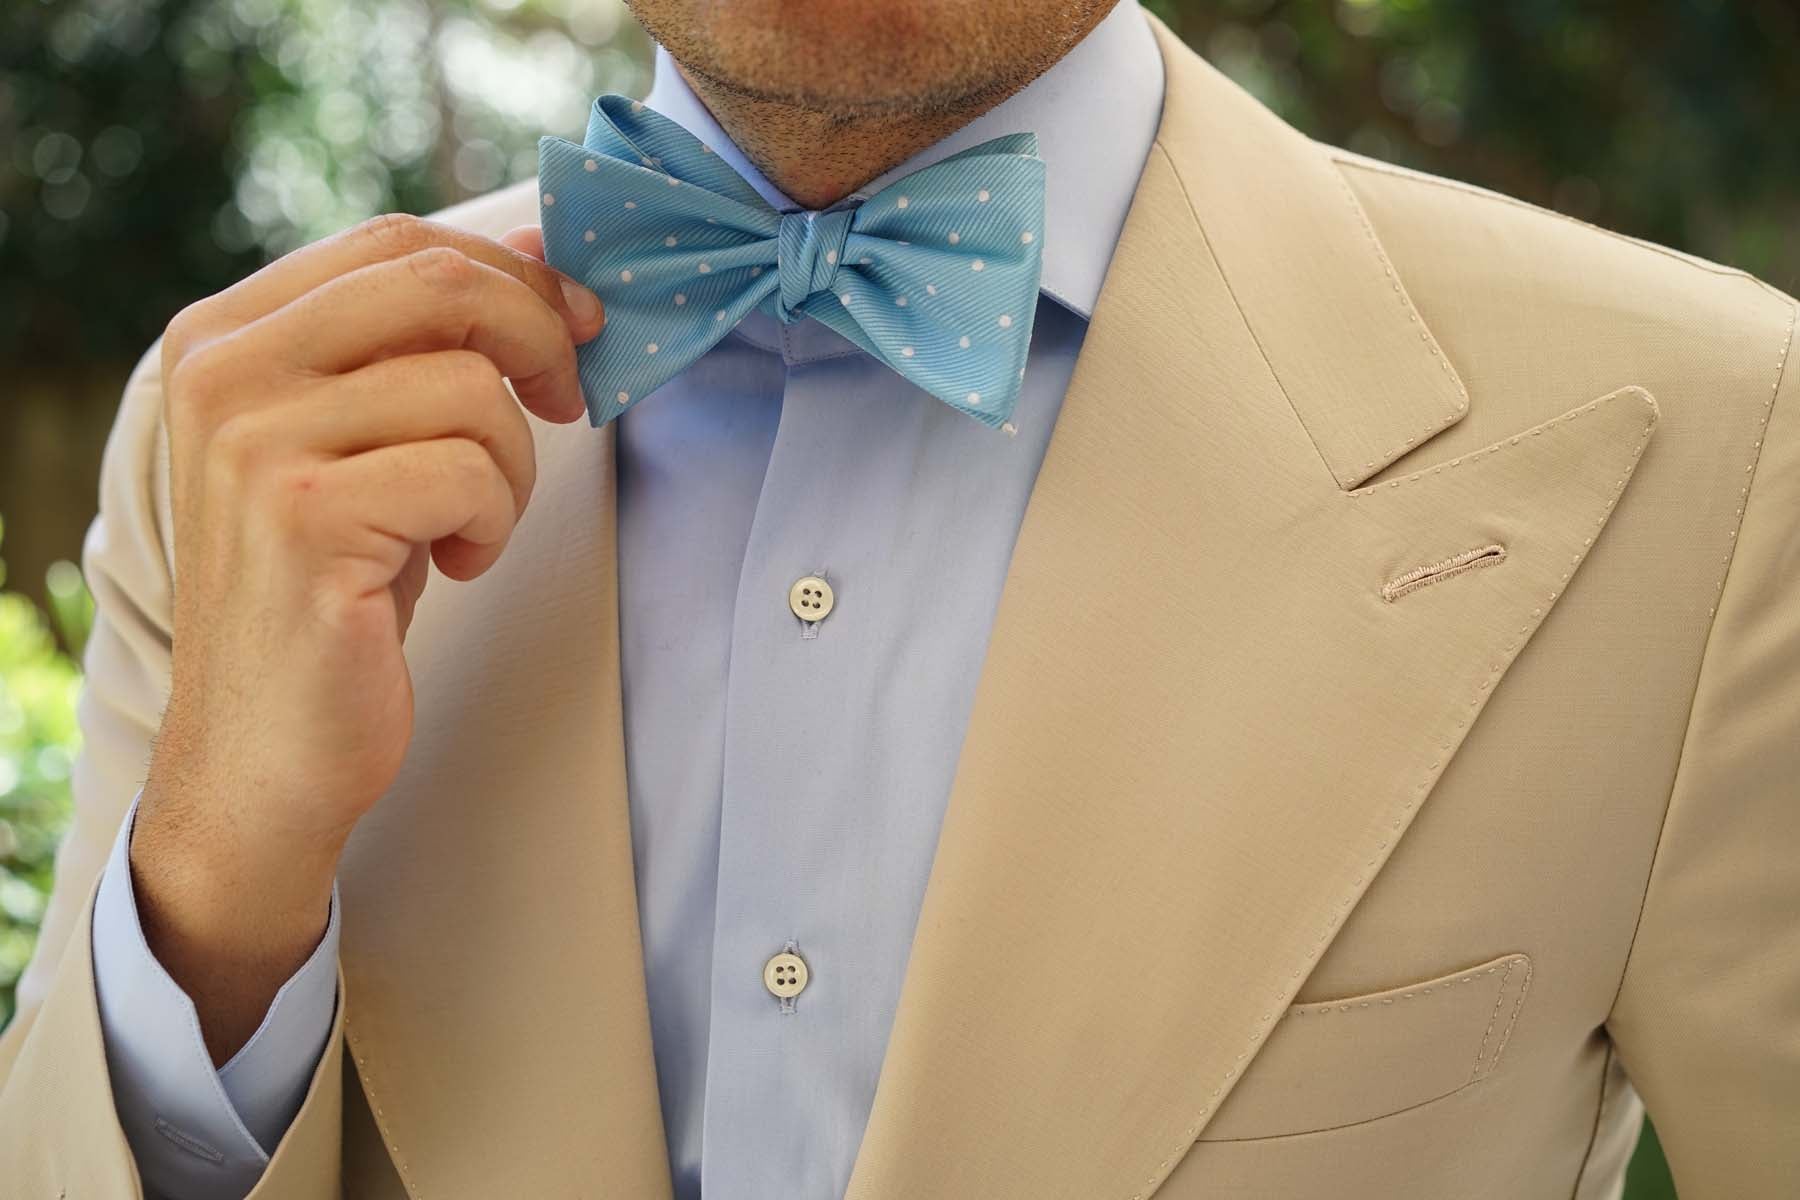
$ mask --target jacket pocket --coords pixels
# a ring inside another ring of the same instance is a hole
[[[1379,992],[1291,1006],[1200,1138],[1200,1142],[1246,1140],[1320,1131],[1373,1120],[1438,1100],[1481,1082],[1497,1068],[1529,988],[1532,967],[1526,954],[1511,954],[1454,974]]]

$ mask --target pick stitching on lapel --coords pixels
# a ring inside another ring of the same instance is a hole
[[[1257,243],[1223,253],[1190,176],[1215,169],[1216,121],[1237,119],[1226,83],[1158,26],[1171,73],[1163,127],[1114,259],[1014,552],[849,1200],[971,1196],[1140,1200],[1158,1188],[1217,1110],[1405,830],[1508,667],[1553,606],[1617,503],[1655,424],[1654,402],[1627,388],[1458,458],[1362,489],[1396,430],[1443,428],[1461,415],[1461,387],[1362,228],[1343,222],[1237,230]],[[1261,254],[1315,263],[1368,262],[1344,275],[1366,289],[1350,315],[1306,345],[1290,324],[1292,309],[1251,309],[1262,288],[1230,269]],[[1412,568],[1497,543],[1505,560],[1389,602],[1382,587]],[[1261,158],[1279,162],[1318,149],[1291,131]],[[1238,180],[1247,193],[1268,196],[1271,172]],[[1296,367],[1275,351],[1316,358]]]

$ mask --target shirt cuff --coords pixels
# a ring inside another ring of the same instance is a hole
[[[152,1193],[194,1200],[240,1200],[255,1186],[273,1151],[301,1106],[335,1016],[340,904],[334,882],[326,931],[311,956],[279,989],[254,1036],[221,1068],[214,1070],[192,1001],[155,958],[143,936],[130,874],[129,843],[139,800],[134,797],[102,875],[93,915],[92,947],[97,998],[116,1110],[146,1185]]]

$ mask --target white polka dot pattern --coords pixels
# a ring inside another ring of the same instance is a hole
[[[591,287],[606,303],[607,323],[600,335],[577,348],[578,368],[592,425],[603,425],[703,355],[754,308],[789,324],[811,317],[833,329],[932,395],[990,427],[1001,428],[1012,414],[1029,345],[1041,266],[1045,171],[1032,133],[995,138],[915,172],[867,199],[816,212],[778,213],[740,176],[678,125],[629,98],[608,94],[595,102],[583,145],[548,136],[540,139],[540,211],[547,262]]]

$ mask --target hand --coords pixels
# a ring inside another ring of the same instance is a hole
[[[598,334],[604,315],[594,294],[543,264],[535,229],[514,230],[502,244],[413,216],[387,215],[291,253],[222,292],[181,309],[164,333],[161,366],[169,444],[175,567],[172,684],[132,837],[131,861],[144,929],[159,960],[195,1000],[214,1060],[222,1061],[253,1032],[276,988],[314,949],[323,930],[338,857],[353,827],[394,781],[412,733],[413,694],[401,644],[432,562],[451,580],[475,579],[495,563],[530,498],[536,467],[526,411],[559,423],[583,416],[573,346]]]

